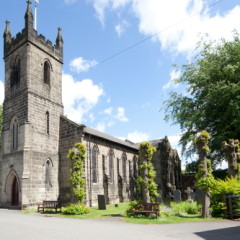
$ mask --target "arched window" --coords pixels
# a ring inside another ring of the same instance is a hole
[[[120,161],[118,157],[117,160],[117,174],[120,175],[121,175],[120,172]]]
[[[46,133],[49,134],[50,134],[50,118],[48,110],[46,113]]]
[[[92,181],[93,183],[97,183],[97,156],[98,152],[97,150],[97,146],[94,146],[92,149],[92,155],[91,153],[92,157]]]
[[[14,118],[12,122],[12,128],[11,126],[12,132],[12,148],[13,150],[17,150],[18,148],[18,137],[19,127],[17,118]]]
[[[110,181],[113,182],[114,178],[114,153],[112,149],[110,149],[109,154],[109,173]]]
[[[45,183],[47,187],[52,187],[51,176],[51,161],[48,159],[45,164]]]
[[[136,156],[134,156],[133,161],[133,177],[136,179],[138,175],[137,164],[137,160]]]
[[[10,86],[13,87],[13,86],[18,84],[20,81],[20,69],[21,63],[20,65],[20,60],[15,60],[13,64],[11,66],[10,81]]]
[[[127,165],[126,167],[127,163],[127,157],[125,153],[122,155],[122,164],[123,178],[124,179],[126,180],[126,169]]]
[[[50,86],[50,65],[48,61],[45,61],[44,64],[44,83]]]

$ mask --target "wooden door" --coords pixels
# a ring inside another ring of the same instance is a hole
[[[15,177],[13,182],[12,189],[12,206],[18,206],[19,202],[19,190],[17,178]]]

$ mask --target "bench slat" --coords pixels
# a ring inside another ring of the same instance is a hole
[[[61,208],[61,203],[58,201],[54,201],[52,200],[48,201],[44,200],[43,203],[38,205],[38,212],[42,211],[43,213],[45,209],[55,209],[56,213],[57,211],[57,209]]]
[[[137,205],[136,205],[132,211],[130,212],[134,213],[149,214],[154,214],[156,215],[156,219],[159,215],[159,211],[160,212],[159,208],[159,204],[157,203],[142,203]]]

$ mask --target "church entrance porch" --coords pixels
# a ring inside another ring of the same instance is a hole
[[[6,181],[5,187],[6,201],[6,205],[10,207],[12,207],[10,206],[16,207],[20,206],[20,187],[18,178],[16,173],[13,169],[8,175]]]

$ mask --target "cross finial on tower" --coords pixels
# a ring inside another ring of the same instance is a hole
[[[56,42],[56,45],[61,48],[63,47],[63,43],[62,32],[61,33],[62,30],[59,26],[58,31]]]
[[[34,19],[32,12],[31,6],[29,6],[33,3],[29,0],[27,2],[27,9],[25,15],[25,28],[27,29],[31,29],[33,26],[32,27]]]
[[[10,21],[7,20],[5,23],[6,23],[6,25],[4,33],[4,37],[10,36],[11,37],[10,25]]]

